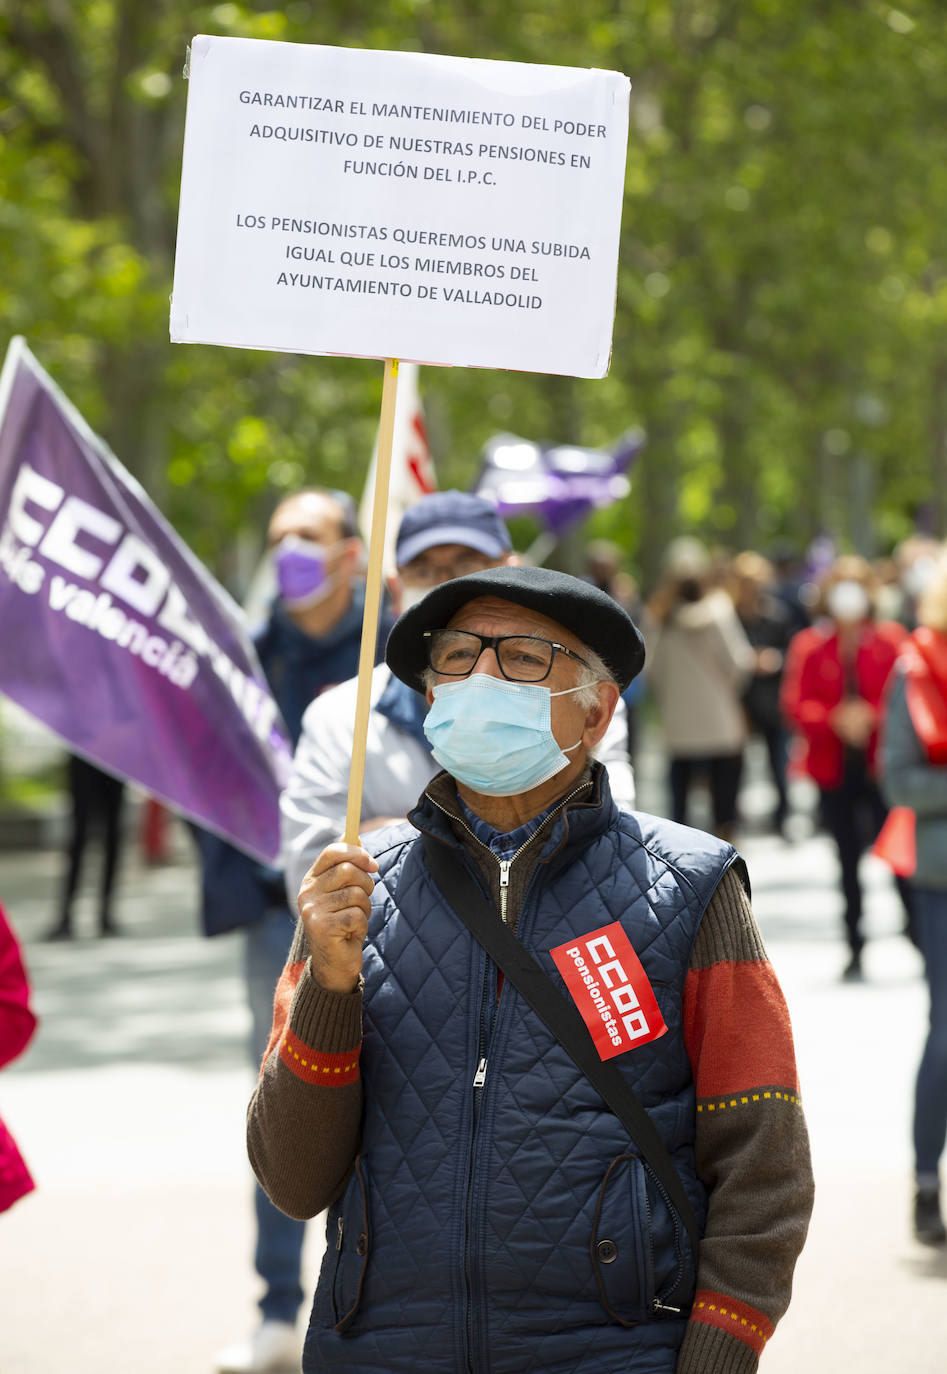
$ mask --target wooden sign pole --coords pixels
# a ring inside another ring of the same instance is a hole
[[[376,471],[369,548],[364,612],[360,653],[352,761],[350,773],[344,839],[347,844],[358,845],[370,709],[371,682],[375,659],[383,575],[383,564],[397,392],[398,359],[386,359],[378,438]]]

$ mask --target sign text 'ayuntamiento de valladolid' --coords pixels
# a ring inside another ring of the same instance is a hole
[[[200,36],[190,45],[188,102],[171,326],[174,341],[602,377],[610,357],[628,121],[629,81],[617,72]]]

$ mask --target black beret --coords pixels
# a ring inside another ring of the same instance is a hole
[[[421,691],[427,663],[423,632],[446,627],[452,616],[467,602],[480,597],[494,597],[534,610],[566,628],[606,662],[622,692],[643,667],[645,656],[643,637],[627,613],[616,601],[590,583],[561,572],[534,566],[502,566],[450,580],[435,587],[395,622],[387,643],[386,660],[396,678]]]

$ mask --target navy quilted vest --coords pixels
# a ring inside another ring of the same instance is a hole
[[[344,1195],[329,1212],[327,1252],[317,1288],[304,1357],[305,1374],[336,1368],[373,1374],[673,1374],[696,1279],[686,1233],[623,1127],[517,992],[505,985],[498,1002],[496,970],[463,924],[448,911],[424,864],[423,841],[401,826],[395,843],[377,855],[380,866],[366,948],[362,1071],[366,1101],[362,1153]],[[692,946],[704,908],[736,851],[705,834],[613,806],[603,771],[594,803],[570,807],[550,828],[520,911],[516,934],[561,987],[549,949],[620,919],[652,984],[669,1033],[614,1059],[656,1122],[702,1223],[707,1203],[693,1164],[695,1094],[682,1034],[682,992]],[[458,845],[444,815],[426,799],[412,819],[439,842]],[[481,1058],[488,1064],[483,1087],[472,1086]]]

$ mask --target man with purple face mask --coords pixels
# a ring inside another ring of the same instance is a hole
[[[277,593],[265,621],[253,637],[262,668],[294,742],[299,738],[303,714],[315,697],[357,672],[365,592],[360,577],[361,543],[357,535],[355,503],[343,492],[313,489],[290,495],[276,507],[267,529]],[[274,990],[293,934],[294,918],[287,906],[283,873],[262,867],[213,836],[200,835],[203,864],[203,914],[206,934],[215,934],[239,924],[245,926],[245,974],[251,1018],[251,1050],[255,1068],[261,1063],[271,1023]],[[216,1367],[223,1374],[270,1374],[299,1368],[300,1344],[295,1325],[303,1296],[300,1271],[305,1225],[279,1212],[257,1187],[255,1266],[264,1284],[260,1326],[251,1337],[219,1353]],[[391,623],[386,613],[380,628],[379,655]]]

